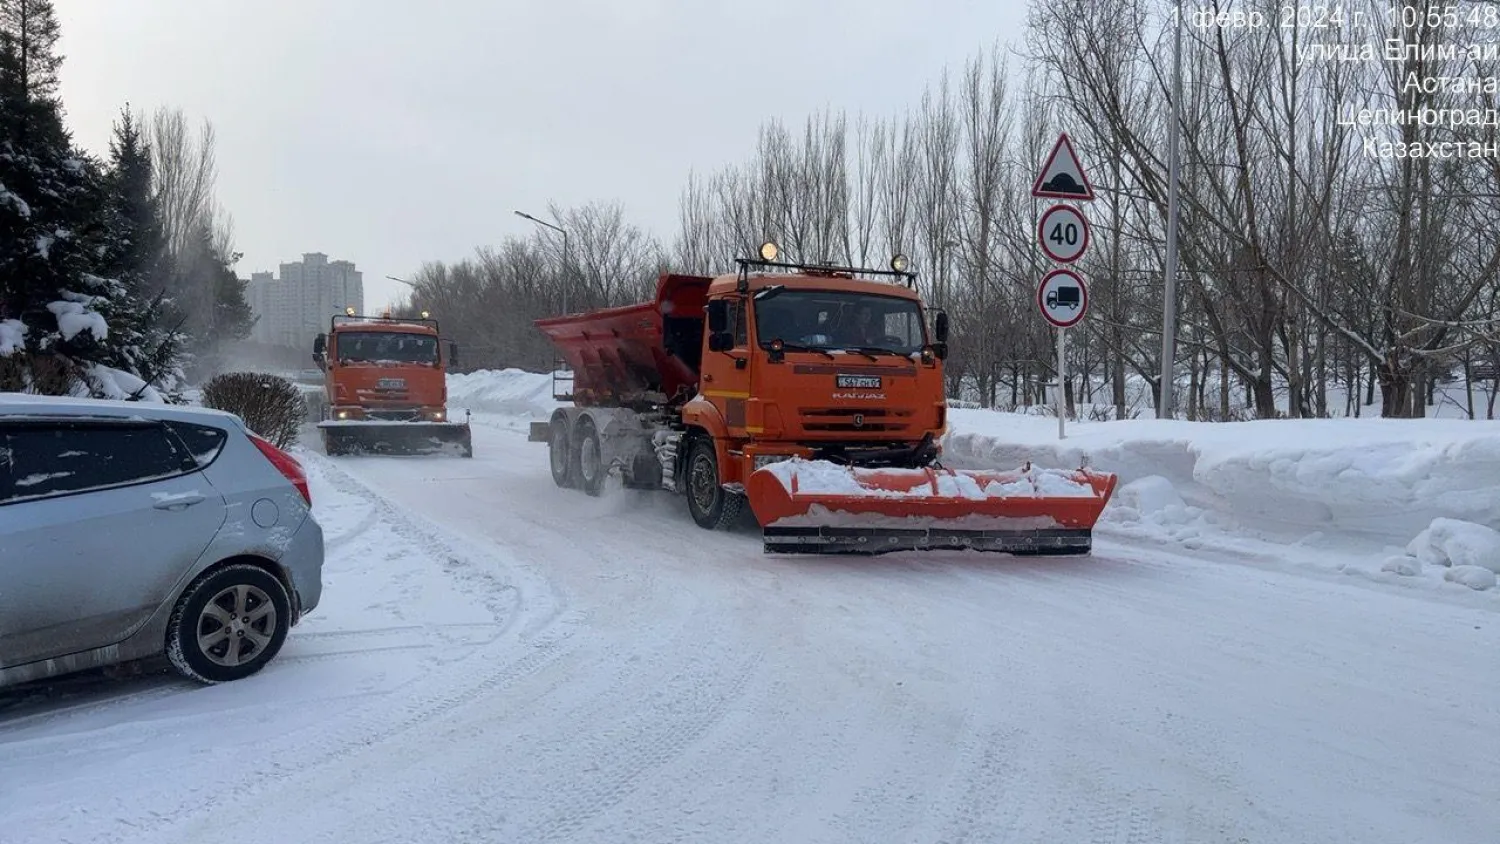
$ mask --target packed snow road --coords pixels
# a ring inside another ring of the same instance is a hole
[[[795,841],[840,842],[1492,842],[1500,823],[1500,613],[1422,593],[1376,588],[1101,540],[1092,559],[1037,560],[958,554],[819,559],[764,556],[754,531],[710,535],[693,525],[679,499],[615,490],[600,500],[552,487],[543,446],[526,442],[522,425],[477,418],[474,459],[306,457],[331,545],[325,602],[261,676],[208,689],[159,678],[83,682],[77,691],[44,699],[0,700],[0,824],[5,842],[259,840],[297,842]]]

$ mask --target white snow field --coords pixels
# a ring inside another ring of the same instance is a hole
[[[1074,424],[1060,449],[1054,421],[975,411],[955,413],[949,463],[1012,467],[1021,459],[1118,469],[1126,480],[1088,558],[1035,560],[961,552],[830,558],[765,556],[756,531],[705,533],[670,495],[611,489],[598,500],[552,486],[544,445],[526,442],[525,426],[551,408],[549,378],[510,371],[454,377],[454,405],[475,410],[475,458],[325,458],[311,441],[302,453],[330,546],[325,602],[268,669],[245,681],[207,689],[164,676],[76,680],[49,694],[0,695],[0,839],[7,843],[264,841],[285,842],[898,842],[1494,844],[1500,822],[1500,590],[1492,588],[1500,496],[1500,433],[1494,423],[1172,425],[1154,422]]]

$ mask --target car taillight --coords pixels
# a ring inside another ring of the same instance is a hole
[[[293,484],[310,507],[312,503],[308,482],[301,465],[297,460],[268,441],[252,432],[246,431],[254,444],[276,469]]]

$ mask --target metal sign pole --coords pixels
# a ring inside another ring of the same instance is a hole
[[[1064,391],[1066,382],[1065,369],[1066,341],[1067,328],[1059,328],[1057,334],[1057,387],[1055,402],[1058,425],[1059,439],[1065,439],[1065,400]]]
[[[1057,376],[1054,402],[1060,440],[1066,438],[1066,329],[1081,322],[1088,307],[1087,285],[1081,276],[1068,269],[1055,269],[1044,276],[1037,292],[1037,304],[1045,319],[1057,328]],[[1094,194],[1068,135],[1062,132],[1032,187],[1032,197],[1050,197],[1080,201],[1093,201]],[[1046,211],[1037,226],[1037,241],[1050,259],[1061,264],[1072,264],[1082,256],[1090,243],[1088,221],[1079,208],[1058,204]]]

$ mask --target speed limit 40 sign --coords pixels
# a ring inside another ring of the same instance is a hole
[[[1090,235],[1088,225],[1082,213],[1072,206],[1059,204],[1050,208],[1041,216],[1038,232],[1039,242],[1047,256],[1056,262],[1067,264],[1076,261],[1087,250]]]

